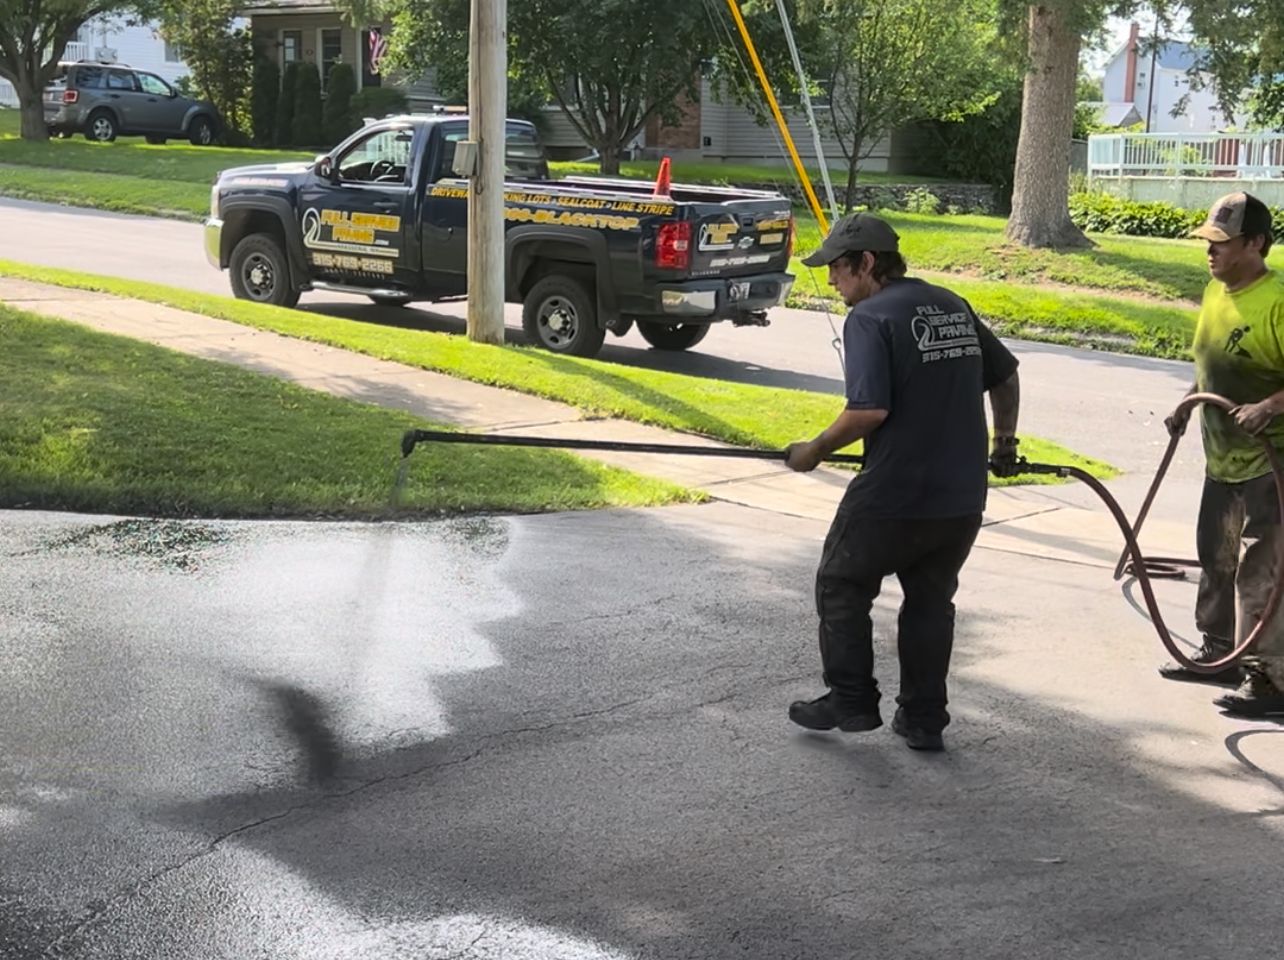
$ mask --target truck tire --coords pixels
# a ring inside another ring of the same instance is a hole
[[[582,280],[566,275],[550,275],[538,281],[525,296],[523,308],[523,329],[532,342],[553,352],[593,358],[604,343],[605,331],[598,323],[595,296]]]
[[[639,332],[648,343],[657,349],[671,351],[679,351],[693,347],[703,340],[709,331],[710,324],[674,323],[638,320],[637,324]]]
[[[297,302],[301,293],[291,281],[288,259],[277,238],[268,233],[255,233],[242,238],[233,249],[229,265],[232,289],[236,298],[292,308]]]
[[[98,142],[111,142],[116,139],[118,132],[117,121],[110,111],[103,109],[99,109],[90,114],[84,129],[84,134],[87,139]]]

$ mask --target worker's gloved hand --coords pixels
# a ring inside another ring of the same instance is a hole
[[[996,477],[1003,478],[1015,476],[1021,472],[1021,464],[1018,454],[1018,440],[1014,437],[995,437],[992,447],[989,462],[989,468]]]

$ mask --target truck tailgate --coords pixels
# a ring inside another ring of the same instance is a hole
[[[690,272],[691,277],[736,276],[786,270],[791,251],[793,220],[787,200],[756,200],[730,201],[716,206],[697,204],[692,229]]]

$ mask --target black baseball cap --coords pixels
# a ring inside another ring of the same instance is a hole
[[[844,254],[857,251],[882,252],[899,252],[899,236],[886,221],[867,213],[848,214],[836,222],[819,248],[800,262],[809,267],[827,266]]]

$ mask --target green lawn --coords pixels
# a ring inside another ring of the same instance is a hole
[[[202,220],[209,210],[210,184],[175,181],[156,181],[134,176],[63,169],[12,166],[0,166],[0,194],[18,198],[144,215],[196,221]]]
[[[1194,240],[1173,240],[1093,234],[1095,249],[1062,252],[1008,247],[1004,241],[1005,218],[974,215],[945,216],[880,212],[900,233],[902,249],[912,269],[966,274],[975,278],[1027,284],[1065,284],[1110,292],[1136,294],[1158,299],[1198,302],[1208,279],[1204,244]],[[816,220],[799,215],[796,250],[803,255],[809,252],[821,242]]]
[[[619,417],[756,448],[778,450],[793,441],[812,437],[827,425],[841,409],[841,397],[811,392],[754,386],[616,365],[600,361],[560,356],[538,349],[477,344],[459,336],[366,324],[160,286],[0,261],[0,274],[147,300],[277,333],[323,343],[470,380],[529,393],[572,405],[594,416]],[[1034,461],[1077,464],[1105,476],[1113,475],[1112,468],[1036,438],[1023,438],[1023,452]]]
[[[194,358],[129,339],[111,336],[0,306],[0,506],[183,517],[305,517],[366,518],[496,510],[519,512],[665,504],[702,499],[696,493],[557,451],[424,445],[413,457],[395,511],[390,500],[399,462],[398,443],[404,429],[427,424],[406,414],[340,399],[226,365]]]

